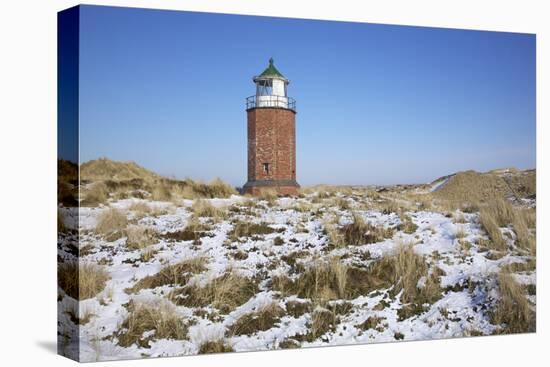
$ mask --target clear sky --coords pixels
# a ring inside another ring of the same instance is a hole
[[[535,60],[535,35],[367,24],[105,7],[84,6],[81,13],[80,56],[80,162],[101,157],[132,161],[164,175],[209,180],[218,176],[236,186],[246,182],[246,123],[245,98],[255,92],[252,77],[262,72],[272,55],[277,68],[290,80],[289,95],[297,99],[297,176],[299,184],[386,184],[428,182],[440,176],[467,169],[482,171],[503,167],[535,168],[536,89]]]

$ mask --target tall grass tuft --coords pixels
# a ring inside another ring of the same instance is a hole
[[[75,299],[82,300],[94,297],[105,288],[106,283],[110,278],[107,272],[97,265],[90,263],[67,262],[58,265],[58,285],[66,294]]]
[[[117,335],[119,345],[125,347],[129,347],[135,344],[141,347],[149,347],[149,341],[153,339],[164,339],[183,340],[187,338],[188,326],[183,317],[178,314],[175,306],[167,301],[163,301],[155,304],[151,303],[131,303],[129,312],[127,317],[121,325],[121,330]],[[149,331],[155,331],[150,337],[144,337],[144,333]]]
[[[505,271],[501,271],[498,276],[498,282],[500,295],[500,299],[497,303],[497,307],[491,315],[493,324],[504,326],[503,333],[522,333],[535,331],[536,323],[535,314],[530,305],[520,284],[515,279],[512,273]]]

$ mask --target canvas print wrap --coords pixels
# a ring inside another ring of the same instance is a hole
[[[422,340],[535,332],[536,328],[536,204],[535,35],[525,34],[93,6],[87,5],[64,10],[58,14],[58,353],[80,362]]]

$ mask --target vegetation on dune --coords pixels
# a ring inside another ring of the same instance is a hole
[[[72,262],[62,263],[58,265],[57,278],[58,276],[58,285],[66,294],[75,299],[80,300],[88,299],[94,297],[104,289],[107,282],[110,278],[109,274],[100,266],[90,263],[80,263],[73,261]]]
[[[516,280],[513,274],[503,270],[498,274],[498,282],[500,298],[497,302],[496,308],[491,314],[491,319],[492,323],[504,327],[498,333],[519,333],[534,332],[536,327],[536,318],[535,313],[528,301],[524,290]]]
[[[78,165],[69,161],[60,159],[57,163],[58,185],[57,189],[58,203],[66,207],[74,207],[78,205]]]
[[[96,233],[109,237],[110,240],[114,240],[124,236],[125,232],[128,222],[126,214],[120,210],[115,208],[110,208],[103,211],[100,215],[98,219],[97,224],[95,229]]]
[[[286,295],[293,295],[319,303],[340,299],[353,299],[362,295],[367,295],[375,290],[391,289],[394,295],[400,294],[401,303],[411,303],[419,305],[432,304],[444,295],[439,285],[438,272],[429,273],[429,268],[424,259],[415,253],[411,245],[401,245],[391,254],[375,261],[366,269],[362,269],[345,265],[337,257],[328,262],[320,261],[306,269],[299,277],[293,280],[285,276],[277,276],[272,279],[272,288]],[[420,279],[424,279],[423,285],[419,287]]]
[[[522,198],[536,196],[536,174],[534,170],[508,175],[503,174],[497,171],[482,173],[471,171],[460,172],[450,177],[447,183],[431,194],[436,198],[455,203],[459,207],[467,203],[485,203],[493,201],[496,199],[503,199],[511,197]]]
[[[171,285],[184,286],[192,275],[205,271],[207,262],[203,256],[196,258],[185,260],[176,264],[163,267],[159,272],[153,275],[147,276],[138,281],[133,287],[127,290],[128,293],[135,293],[142,289],[154,289],[154,288],[166,285]]]
[[[227,212],[226,208],[220,208],[213,205],[209,202],[205,200],[201,199],[196,199],[191,208],[194,218],[207,217],[217,220],[223,219],[227,217]]]
[[[238,221],[233,224],[233,229],[228,233],[228,237],[233,241],[237,241],[240,237],[249,237],[257,235],[263,235],[272,233],[277,231],[265,222],[259,223],[255,223],[247,221]]]
[[[199,354],[225,353],[234,351],[232,347],[225,341],[225,340],[222,339],[218,340],[204,342],[200,347],[199,350]]]
[[[130,225],[125,230],[125,234],[127,238],[126,243],[126,247],[131,250],[141,250],[155,243],[156,238],[156,234],[154,230],[150,228],[142,226],[134,225]]]
[[[211,306],[218,309],[223,313],[229,313],[237,307],[243,304],[256,294],[258,290],[258,285],[254,280],[234,273],[227,273],[212,280],[204,286],[196,285],[187,285],[186,287],[175,289],[170,296],[176,304],[191,307],[202,307]]]
[[[272,328],[279,322],[281,317],[285,314],[285,310],[276,303],[269,303],[271,304],[265,305],[255,312],[249,313],[242,316],[233,324],[229,328],[227,332],[228,336],[239,335],[250,335],[260,331],[264,331]]]
[[[354,212],[352,214],[353,221],[351,223],[341,226],[340,227],[336,221],[325,221],[324,225],[324,229],[329,239],[329,242],[333,247],[338,248],[349,245],[353,246],[362,245],[379,242],[385,239],[393,237],[394,230],[390,228],[386,228],[382,226],[375,226],[369,223],[365,222],[363,218],[358,213]]]
[[[80,177],[85,186],[83,192],[83,205],[90,206],[95,206],[99,204],[105,204],[110,197],[119,199],[131,197],[142,198],[150,198],[161,201],[170,201],[176,199],[225,198],[238,193],[234,188],[219,179],[215,179],[208,183],[197,182],[190,179],[178,180],[163,177],[132,162],[120,162],[102,158],[84,163],[80,166]]]
[[[299,198],[280,199],[271,190],[243,200],[209,201],[211,197],[228,197],[236,192],[220,180],[207,184],[165,179],[132,163],[115,178],[105,178],[118,166],[108,161],[88,166],[86,186],[82,193],[83,203],[101,208],[88,211],[97,215],[96,227],[91,232],[87,226],[82,235],[102,242],[74,248],[64,243],[59,246],[70,256],[85,256],[102,264],[68,262],[60,265],[58,270],[59,286],[67,295],[77,299],[97,298],[101,306],[122,301],[112,295],[110,276],[104,265],[122,262],[124,271],[135,271],[125,292],[131,301],[123,305],[127,311],[118,330],[110,336],[113,343],[143,352],[156,340],[189,340],[197,353],[219,353],[242,349],[241,339],[265,338],[271,347],[298,348],[304,343],[330,343],[335,332],[378,340],[393,336],[397,341],[418,336],[415,326],[426,323],[426,335],[437,337],[445,334],[442,327],[461,327],[465,336],[498,333],[519,333],[535,331],[534,285],[536,220],[534,201],[516,199],[534,195],[533,172],[498,171],[481,174],[472,171],[454,175],[435,192],[430,192],[431,185],[406,185],[382,187],[322,187],[301,189]],[[64,312],[76,323],[83,325],[101,315],[94,308],[81,313],[68,307]],[[216,324],[212,334],[198,335],[204,330],[193,328],[189,338],[188,328],[198,322]],[[279,328],[295,329],[299,325],[302,335],[282,335]],[[158,272],[144,277],[141,266],[146,262]],[[472,302],[458,313],[463,297],[470,297]],[[59,229],[66,230],[60,216],[68,211],[62,208],[58,211]],[[143,199],[117,203],[112,201],[131,196]],[[114,266],[112,277],[120,280],[120,267]],[[170,257],[185,260],[172,263]],[[152,204],[151,200],[171,201]]]
[[[135,344],[143,348],[150,348],[149,343],[151,340],[166,339],[183,340],[187,338],[188,326],[183,317],[178,314],[175,307],[167,301],[154,304],[130,302],[127,307],[128,315],[123,322],[119,331],[115,335],[120,346],[129,347]],[[147,332],[155,331],[148,336],[145,336]]]

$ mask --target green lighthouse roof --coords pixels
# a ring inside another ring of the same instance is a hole
[[[268,67],[258,76],[261,77],[277,77],[285,79],[285,77],[278,71],[274,65],[274,61],[273,58],[270,58]]]

